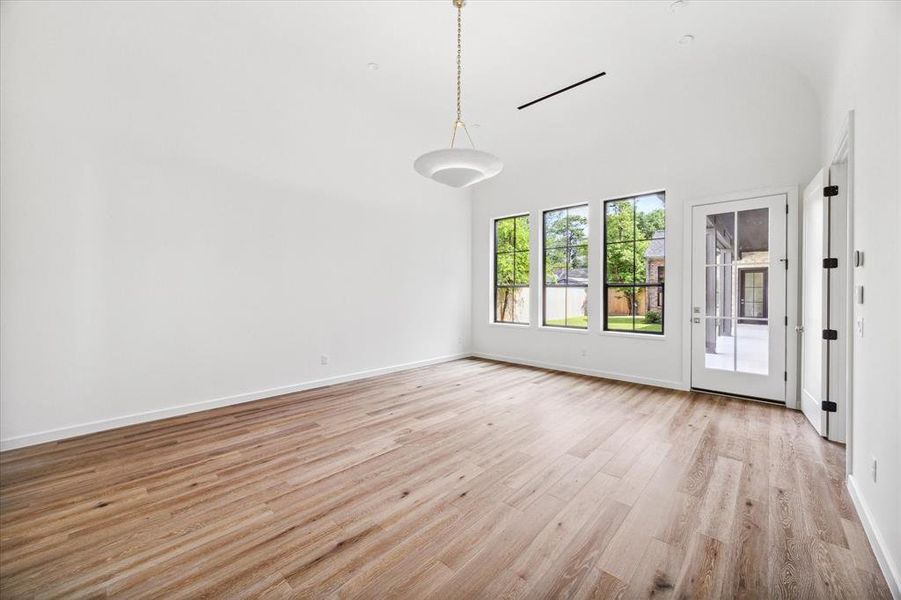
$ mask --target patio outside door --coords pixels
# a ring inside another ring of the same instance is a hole
[[[692,388],[785,402],[786,340],[786,196],[776,195],[766,197],[697,206],[692,209],[692,288],[691,319],[692,342]]]

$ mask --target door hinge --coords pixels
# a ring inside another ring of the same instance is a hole
[[[832,185],[824,187],[823,192],[824,197],[833,197],[838,195],[839,189],[837,185]]]
[[[788,325],[788,319],[787,314],[784,318],[784,326],[787,327]]]
[[[827,269],[838,268],[838,258],[823,258],[823,268]]]
[[[837,412],[837,405],[835,402],[827,401],[822,401],[821,406],[822,410],[826,412]]]
[[[785,206],[785,213],[788,214],[789,214],[789,206],[787,203]]]
[[[784,371],[784,381],[787,382],[787,371]]]
[[[822,336],[824,340],[838,340],[837,330],[831,329],[824,329],[822,332]]]

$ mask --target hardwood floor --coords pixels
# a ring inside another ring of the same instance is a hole
[[[0,594],[4,598],[53,597],[266,598],[310,597],[421,598],[890,598],[844,485],[844,448],[819,439],[800,413],[771,406],[471,359],[0,453]]]

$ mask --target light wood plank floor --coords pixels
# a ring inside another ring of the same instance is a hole
[[[844,449],[819,439],[800,413],[776,407],[470,359],[2,453],[0,462],[0,592],[4,598],[52,597],[267,598],[297,597],[434,598],[890,598],[843,483]]]

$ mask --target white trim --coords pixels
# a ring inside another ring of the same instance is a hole
[[[514,364],[543,368],[551,370],[621,381],[684,391],[688,391],[688,387],[677,381],[638,377],[620,373],[609,372],[575,366],[550,363],[523,358],[506,356],[479,352],[472,352],[473,357]]]
[[[589,328],[585,328],[562,326],[557,326],[539,325],[537,329],[544,331],[549,331],[569,333],[580,334],[585,335],[591,333]]]
[[[895,600],[901,600],[901,571],[899,571],[898,566],[893,564],[888,553],[884,550],[885,546],[884,537],[876,526],[876,522],[873,518],[857,487],[856,479],[849,474],[846,485],[849,493],[881,570],[892,595]]]
[[[460,353],[401,364],[367,370],[321,379],[196,402],[106,419],[88,422],[0,440],[0,451],[4,451],[126,426],[218,408],[331,385],[392,373],[469,357],[470,353]]]
[[[836,150],[829,168],[846,161],[846,179],[845,184],[847,188],[845,195],[846,211],[846,259],[849,267],[847,273],[847,289],[845,293],[846,311],[845,362],[844,385],[845,416],[846,472],[849,478],[853,471],[853,429],[852,425],[854,404],[853,391],[853,363],[855,334],[855,314],[854,283],[855,277],[853,259],[855,246],[854,235],[854,111],[850,109],[842,126],[838,140],[835,145]]]
[[[665,334],[641,333],[637,331],[628,331],[602,330],[597,333],[598,335],[628,339],[647,340],[665,341],[667,338]]]

